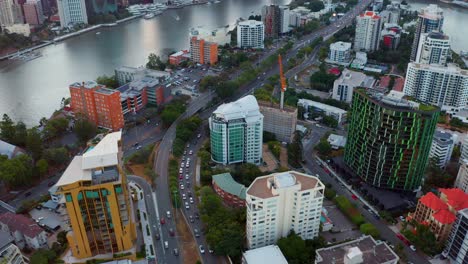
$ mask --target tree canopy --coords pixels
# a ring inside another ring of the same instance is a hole
[[[162,61],[160,57],[153,53],[151,53],[148,57],[148,61],[146,65],[146,66],[148,69],[164,71],[165,70],[167,65],[166,63]]]
[[[96,82],[102,85],[104,85],[109,88],[114,88],[114,89],[119,87],[119,85],[115,75],[110,76],[104,75],[97,77]]]
[[[95,136],[97,132],[97,128],[95,124],[89,121],[85,116],[81,115],[76,118],[74,126],[74,131],[81,142],[85,142]]]

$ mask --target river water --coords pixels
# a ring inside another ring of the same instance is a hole
[[[48,117],[60,106],[61,98],[69,96],[68,84],[79,81],[93,80],[98,76],[103,74],[112,75],[116,67],[123,66],[137,66],[145,64],[147,56],[152,52],[161,55],[167,54],[171,50],[179,50],[189,47],[188,36],[190,28],[200,26],[215,28],[234,24],[239,17],[247,18],[252,12],[259,13],[262,6],[269,3],[287,4],[291,0],[222,0],[220,3],[186,7],[182,9],[167,10],[161,15],[150,20],[137,19],[115,27],[98,29],[101,33],[92,32],[68,39],[56,45],[48,46],[42,50],[43,57],[24,63],[0,64],[0,114],[7,113],[14,120],[21,120],[30,126],[36,125],[41,117]]]
[[[216,4],[187,7],[183,9],[168,10],[163,14],[151,20],[138,19],[115,27],[99,29],[101,34],[97,35],[92,32],[72,38],[55,45],[46,47],[42,51],[43,57],[24,63],[7,63],[0,64],[0,114],[7,113],[16,121],[21,120],[30,126],[35,125],[41,117],[49,117],[60,105],[61,98],[69,96],[68,84],[79,81],[93,80],[98,76],[103,74],[112,75],[115,68],[123,65],[132,66],[143,65],[149,53],[163,55],[172,50],[177,50],[188,48],[188,33],[190,28],[199,26],[220,27],[234,24],[237,18],[242,17],[247,18],[252,12],[259,13],[262,6],[274,2],[278,4],[287,4],[291,0],[223,0]],[[445,9],[445,19],[444,30],[454,39],[453,48],[458,51],[461,49],[468,50],[468,27],[460,25],[468,25],[468,11],[460,8],[453,8],[443,5]],[[409,1],[413,8],[417,9],[430,2],[418,2],[414,1]]]

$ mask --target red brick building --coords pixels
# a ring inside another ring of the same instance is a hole
[[[42,5],[40,0],[28,0],[27,2],[23,4],[24,15],[26,23],[34,26],[43,24],[45,18],[44,18],[43,14]]]
[[[92,81],[87,82],[79,83],[74,83],[69,87],[71,98],[71,108],[75,115],[79,113],[83,114],[92,122],[98,126],[110,129],[114,131],[121,129],[124,125],[124,121],[120,96],[120,91],[109,89]]]
[[[230,206],[235,207],[245,207],[246,191],[246,187],[243,185],[236,182],[229,173],[222,173],[224,174],[212,175],[212,185],[216,193],[223,199],[224,203]]]
[[[218,61],[218,44],[213,42],[208,42],[195,36],[190,38],[190,50],[191,60],[196,63],[215,65]]]
[[[188,50],[182,50],[180,51],[170,55],[169,58],[169,63],[172,65],[178,65],[182,62],[187,60],[190,59],[190,55]]]
[[[415,212],[409,216],[409,220],[413,219],[421,224],[428,225],[438,241],[445,241],[449,234],[453,224],[456,219],[456,215],[458,211],[463,209],[468,208],[468,194],[457,188],[447,189],[440,188],[439,191],[439,197],[434,194],[435,193],[430,192],[420,198],[417,205]]]

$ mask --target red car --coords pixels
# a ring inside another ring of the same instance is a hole
[[[324,168],[324,171],[328,174],[331,172],[326,168]]]
[[[399,232],[396,236],[402,241],[403,241],[404,244],[408,246],[410,245],[410,242],[400,233]]]
[[[355,194],[351,194],[353,195],[351,196],[353,200],[357,200],[358,198]]]
[[[183,179],[183,175],[181,174],[179,174],[179,179],[182,180]]]
[[[160,221],[160,222],[163,226],[165,223],[165,218],[161,218]]]

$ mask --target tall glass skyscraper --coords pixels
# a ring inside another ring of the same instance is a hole
[[[424,105],[405,99],[403,93],[394,91],[386,95],[380,93],[367,91],[361,88],[354,91],[349,128],[348,138],[345,150],[345,162],[357,176],[370,185],[381,188],[406,191],[413,191],[419,187],[427,164],[433,136],[440,111],[436,106]]]
[[[249,95],[234,102],[222,105],[217,108],[209,119],[211,146],[212,160],[219,163],[226,164],[240,163],[244,162],[256,164],[261,164],[262,158],[263,115],[260,113],[258,104],[254,96]]]

